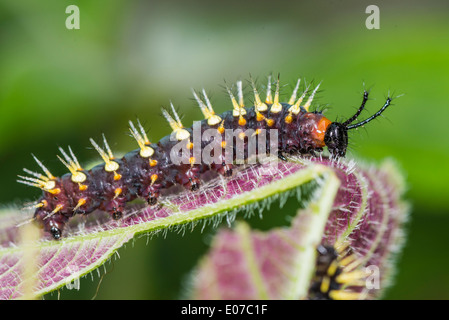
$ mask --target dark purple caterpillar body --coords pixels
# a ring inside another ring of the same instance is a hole
[[[31,177],[20,176],[19,182],[38,187],[43,190],[43,195],[35,205],[36,209],[34,218],[46,231],[51,233],[54,239],[60,239],[65,225],[70,218],[77,214],[88,214],[98,209],[109,212],[113,219],[120,219],[125,206],[129,202],[137,198],[143,198],[151,205],[155,205],[162,192],[175,185],[181,185],[193,191],[200,187],[202,174],[212,171],[224,176],[230,176],[234,167],[239,165],[236,161],[240,151],[243,162],[247,162],[251,157],[250,146],[253,137],[265,137],[257,140],[252,149],[255,156],[261,153],[276,154],[280,159],[285,160],[283,154],[309,154],[314,155],[327,146],[331,155],[338,157],[345,156],[348,143],[347,131],[365,124],[380,115],[391,103],[390,97],[378,112],[365,120],[351,125],[361,113],[368,98],[368,92],[364,92],[362,104],[356,113],[344,123],[332,122],[320,113],[308,111],[319,86],[310,94],[306,103],[302,105],[308,89],[297,99],[299,80],[288,103],[279,103],[279,80],[277,80],[274,98],[271,92],[271,82],[269,79],[266,99],[263,103],[253,82],[254,106],[244,107],[241,81],[237,83],[238,94],[236,99],[228,88],[234,109],[219,115],[215,114],[203,89],[203,99],[194,91],[195,97],[205,118],[190,128],[184,128],[172,105],[173,117],[165,110],[161,110],[173,130],[172,134],[163,138],[157,143],[150,143],[142,126],[138,122],[138,130],[130,120],[130,131],[138,143],[140,148],[130,152],[120,159],[115,159],[105,139],[103,149],[91,139],[92,144],[102,157],[105,163],[84,171],[69,146],[69,155],[60,147],[61,155],[60,160],[71,172],[60,177],[54,177],[44,165],[35,157],[36,161],[43,170],[45,175],[24,169]],[[211,159],[203,158],[204,153],[209,154]]]

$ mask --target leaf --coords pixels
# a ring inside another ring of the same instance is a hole
[[[405,218],[406,207],[400,200],[403,190],[402,179],[395,168],[387,161],[379,169],[372,167],[360,168],[352,161],[347,162],[316,158],[306,159],[291,158],[288,162],[270,162],[246,167],[230,179],[214,178],[196,193],[185,191],[166,197],[162,207],[150,208],[136,204],[131,205],[122,220],[117,222],[100,213],[88,215],[88,219],[75,221],[67,228],[64,238],[59,242],[39,234],[33,238],[32,223],[17,227],[17,217],[21,217],[16,210],[6,210],[1,214],[0,245],[0,299],[35,298],[63,286],[75,287],[79,285],[78,279],[105,263],[117,249],[138,234],[166,230],[181,226],[212,223],[216,225],[224,219],[231,224],[238,212],[263,211],[273,198],[283,197],[292,193],[298,193],[304,209],[294,220],[291,228],[276,229],[265,233],[250,230],[248,226],[240,224],[235,231],[223,231],[215,240],[210,254],[204,258],[198,271],[192,293],[193,298],[252,298],[289,299],[306,298],[315,265],[315,249],[320,242],[332,244],[343,241],[349,241],[352,249],[364,260],[364,265],[374,264],[382,268],[382,288],[387,281],[392,253],[399,248],[400,228]],[[318,186],[311,199],[307,198],[302,191],[313,183]],[[373,297],[379,294],[369,292]]]
[[[250,229],[246,223],[240,222],[234,230],[222,229],[215,238],[209,253],[203,258],[193,276],[190,297],[196,299],[309,299],[309,290],[316,267],[316,249],[319,244],[336,246],[344,244],[357,256],[358,267],[369,275],[372,270],[378,271],[379,279],[366,277],[364,285],[356,290],[357,295],[340,294],[341,297],[373,298],[380,297],[384,289],[388,286],[391,276],[393,258],[399,250],[403,241],[402,226],[407,217],[408,205],[401,200],[404,189],[403,180],[397,169],[391,161],[384,162],[380,167],[355,166],[354,162],[330,162],[325,159],[321,162],[333,169],[333,173],[324,178],[311,201],[305,209],[299,211],[289,227],[278,228],[265,232]],[[378,280],[378,285],[372,285],[371,280]],[[342,183],[338,189],[338,182]]]
[[[40,235],[32,239],[24,239],[23,235],[28,235],[33,224],[27,224],[17,228],[19,220],[24,216],[15,209],[5,210],[0,215],[1,222],[0,233],[0,299],[35,298],[66,285],[77,286],[79,278],[97,268],[107,261],[118,248],[138,234],[166,230],[179,226],[189,224],[193,227],[200,223],[210,223],[218,224],[224,217],[230,224],[238,212],[248,210],[263,210],[272,198],[279,197],[289,191],[294,191],[324,175],[332,174],[329,168],[304,160],[294,159],[288,162],[280,162],[274,161],[259,165],[248,166],[237,173],[231,179],[215,178],[206,184],[197,192],[182,191],[178,194],[166,197],[162,207],[150,208],[137,204],[131,205],[121,221],[112,221],[106,214],[94,213],[79,219],[73,219],[72,224],[67,227],[62,240],[54,241],[47,235]],[[28,217],[32,217],[32,212],[27,212]],[[33,273],[29,269],[38,271]]]

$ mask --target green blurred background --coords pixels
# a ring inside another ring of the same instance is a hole
[[[223,78],[229,83],[248,78],[250,73],[264,84],[267,75],[280,73],[282,83],[294,85],[298,77],[315,82],[323,81],[316,103],[329,107],[326,113],[329,119],[348,118],[360,104],[364,85],[372,91],[365,116],[379,110],[389,91],[393,96],[403,94],[385,114],[385,118],[369,124],[366,128],[351,133],[350,155],[373,161],[394,157],[407,175],[408,188],[407,197],[414,207],[407,228],[408,240],[399,261],[394,284],[386,293],[385,299],[449,299],[448,251],[449,201],[449,137],[448,130],[449,108],[447,104],[449,89],[449,3],[445,1],[288,1],[107,1],[28,1],[0,0],[0,162],[1,182],[0,203],[20,205],[39,196],[40,191],[15,183],[23,167],[38,169],[30,154],[35,154],[56,174],[66,173],[56,157],[57,147],[70,145],[84,164],[98,157],[89,146],[88,137],[99,139],[104,132],[113,149],[120,154],[138,147],[128,135],[127,121],[140,118],[149,132],[150,140],[156,141],[171,131],[161,118],[160,108],[172,101],[183,114],[183,121],[187,126],[202,115],[192,100],[190,88],[206,88],[218,113],[230,109],[230,103],[223,90]],[[183,235],[173,232],[150,239],[143,237],[129,243],[99,271],[104,276],[100,287],[97,272],[82,279],[80,291],[64,289],[60,291],[60,299],[88,299],[96,294],[98,299],[178,299],[186,289],[190,271],[207,249],[214,230],[207,228],[202,234],[199,228]],[[251,221],[262,228],[278,222],[285,223],[295,211],[295,201],[291,201],[281,210],[275,205],[260,218]],[[80,30],[69,30],[65,27],[66,7],[75,3],[80,9]],[[369,30],[365,27],[366,7],[375,3],[380,9],[380,30]],[[57,294],[51,294],[48,299],[58,298]],[[291,90],[288,86],[284,91],[287,96]]]

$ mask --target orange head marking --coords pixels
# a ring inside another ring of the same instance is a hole
[[[323,147],[326,145],[325,144],[324,140],[326,131],[329,126],[332,122],[330,120],[323,116],[318,120],[316,124],[312,130],[312,136],[318,144],[318,147]]]

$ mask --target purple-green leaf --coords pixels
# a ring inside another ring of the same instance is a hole
[[[392,244],[397,243],[398,233],[396,226],[401,224],[404,215],[399,200],[402,190],[398,184],[397,169],[386,169],[385,163],[380,169],[364,170],[358,168],[351,162],[334,163],[324,159],[303,159],[293,158],[286,162],[269,162],[262,165],[252,165],[241,170],[230,179],[214,178],[195,193],[184,191],[165,198],[161,207],[150,208],[137,204],[131,205],[121,221],[112,221],[106,214],[96,213],[74,220],[66,230],[62,241],[55,241],[33,229],[34,223],[25,223],[17,227],[20,221],[32,216],[32,212],[22,212],[16,209],[3,210],[0,215],[0,299],[35,298],[64,286],[75,287],[79,284],[78,279],[96,269],[109,259],[118,248],[138,234],[186,227],[203,226],[209,223],[216,225],[224,219],[231,225],[237,213],[257,210],[262,211],[272,199],[286,196],[313,182],[319,186],[307,206],[304,202],[309,199],[299,199],[311,218],[302,214],[295,219],[298,229],[284,230],[273,230],[273,235],[249,232],[243,225],[236,229],[238,234],[228,233],[218,236],[209,257],[205,258],[199,272],[198,279],[209,274],[231,274],[232,270],[241,274],[241,278],[248,280],[248,288],[230,288],[226,291],[217,283],[210,282],[210,287],[197,284],[194,290],[194,297],[201,298],[221,297],[288,298],[304,297],[314,266],[315,246],[323,240],[332,243],[338,238],[351,239],[354,248],[366,253],[367,262],[383,263],[390,255]],[[248,270],[245,263],[239,268],[238,260],[233,263],[234,269],[227,269],[225,273],[216,265],[207,263],[220,249],[220,240],[227,235],[241,237],[240,230],[246,230],[245,240],[238,238],[244,246],[234,248],[236,258],[249,259],[253,262]],[[280,249],[290,250],[290,262],[281,261],[279,266],[267,266],[267,272],[283,271],[287,280],[291,276],[289,269],[298,267],[302,271],[289,281],[280,279],[260,271],[266,269],[259,264],[259,257]],[[381,210],[371,212],[369,208],[374,207],[378,201],[397,209],[397,220]],[[356,187],[352,191],[343,180],[349,176]],[[357,230],[366,230],[366,237],[356,237]],[[257,282],[257,290],[242,294]],[[275,246],[269,241],[274,235],[278,236]],[[253,237],[261,237],[256,246]],[[287,287],[290,293],[286,296],[282,293]],[[210,290],[217,290],[221,295],[212,294]],[[281,235],[286,232],[290,233],[287,238]],[[385,191],[372,192],[383,187]],[[297,248],[292,252],[288,245]],[[362,238],[369,242],[370,246],[363,242]],[[383,231],[379,232],[378,224]]]
[[[235,229],[222,229],[215,238],[209,253],[204,257],[193,276],[191,292],[191,297],[197,299],[306,299],[316,263],[315,254],[318,244],[329,245],[346,244],[358,258],[359,268],[366,271],[367,275],[365,287],[360,288],[358,298],[378,298],[391,280],[393,258],[400,248],[403,240],[402,227],[407,216],[408,206],[401,199],[404,187],[402,178],[391,161],[384,162],[379,168],[372,166],[357,166],[353,163],[334,163],[324,160],[322,164],[329,166],[336,175],[341,183],[337,191],[332,175],[322,179],[314,197],[305,209],[299,210],[290,227],[278,228],[265,232],[250,229],[246,223],[240,222]]]

